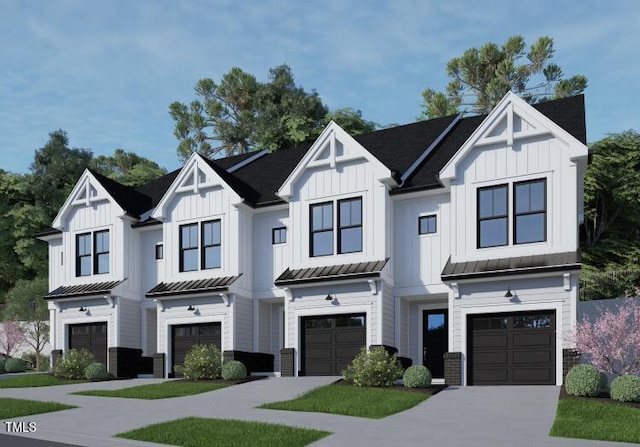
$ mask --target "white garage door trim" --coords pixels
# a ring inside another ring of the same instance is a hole
[[[521,304],[489,305],[480,307],[476,306],[466,306],[460,308],[461,316],[460,325],[462,345],[462,382],[464,386],[468,386],[467,379],[468,358],[467,351],[467,321],[469,315],[473,315],[499,313],[508,313],[532,311],[555,310],[556,314],[556,386],[562,385],[562,353],[564,345],[563,340],[563,315],[562,308],[564,301],[560,300],[551,301]]]

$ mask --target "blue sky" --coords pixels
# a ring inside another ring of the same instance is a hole
[[[539,0],[532,2],[494,1],[357,1],[353,0],[293,1],[222,0],[218,1],[58,1],[4,0],[0,4],[0,168],[15,172],[27,172],[35,150],[45,144],[51,131],[62,129],[68,132],[71,146],[92,149],[95,154],[111,154],[117,148],[134,151],[171,170],[179,167],[172,121],[167,112],[170,102],[194,100],[193,88],[197,80],[206,76],[217,80],[235,65],[265,81],[270,67],[289,63],[299,84],[307,90],[315,89],[331,109],[348,106],[362,110],[364,118],[383,124],[413,122],[420,113],[421,93],[427,86],[442,91],[447,83],[445,63],[466,49],[490,41],[502,44],[508,36],[521,33],[529,44],[544,34],[555,38],[555,59],[566,75],[583,74],[590,80],[585,94],[588,142],[631,128],[640,130],[640,2],[631,0]]]

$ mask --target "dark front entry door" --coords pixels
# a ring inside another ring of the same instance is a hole
[[[423,365],[429,369],[433,377],[440,378],[444,378],[444,355],[448,350],[448,314],[447,310],[423,310]]]

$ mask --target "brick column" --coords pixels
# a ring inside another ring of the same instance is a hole
[[[566,376],[569,370],[574,366],[580,363],[581,357],[580,353],[573,349],[563,349],[563,381]]]
[[[165,378],[165,353],[156,353],[152,355],[153,361],[153,378]]]
[[[295,376],[295,352],[294,348],[283,348],[280,350],[281,360],[281,377],[291,377]]]
[[[459,352],[448,352],[444,354],[444,364],[445,384],[453,386],[462,386],[462,354]]]

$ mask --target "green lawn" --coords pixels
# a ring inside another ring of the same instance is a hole
[[[228,387],[228,383],[201,381],[191,381],[177,380],[179,381],[162,382],[164,383],[137,386],[118,390],[93,390],[77,392],[72,394],[95,396],[144,399],[153,400],[193,395]]]
[[[28,374],[18,376],[0,379],[0,388],[14,388],[37,387],[73,384],[86,382],[85,381],[75,380],[61,379],[49,374]]]
[[[634,408],[608,402],[599,402],[595,399],[582,398],[578,399],[572,398],[568,399],[559,399],[555,422],[550,431],[551,436],[609,441],[640,443],[640,408]]]
[[[58,411],[75,408],[77,407],[51,402],[44,402],[10,398],[0,398],[0,420],[4,420],[26,416],[36,414]]]
[[[430,395],[426,394],[409,392],[390,388],[373,388],[339,385],[328,385],[314,390],[294,400],[264,404],[260,408],[296,411],[321,412],[378,419],[406,410],[427,399]]]
[[[212,446],[221,447],[244,446],[305,446],[331,434],[330,432],[290,427],[281,425],[231,420],[189,417],[165,423],[156,424],[116,435],[118,437],[135,440],[189,447],[205,447]]]

